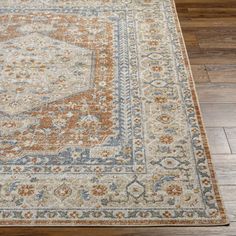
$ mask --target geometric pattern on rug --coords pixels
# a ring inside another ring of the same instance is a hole
[[[225,212],[220,198],[194,86],[173,2],[169,0],[80,0],[76,1],[64,0],[11,0],[0,4],[0,173],[1,177],[0,196],[0,225],[139,225],[222,225],[227,223]]]

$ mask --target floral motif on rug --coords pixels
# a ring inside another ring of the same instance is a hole
[[[161,225],[222,225],[227,223],[225,212],[221,202],[197,100],[193,82],[174,5],[171,0],[9,0],[0,2],[0,177],[0,225],[144,225],[148,226]]]

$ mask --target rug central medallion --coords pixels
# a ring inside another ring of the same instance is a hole
[[[31,159],[35,158],[42,164],[52,163],[61,165],[62,171],[71,163],[72,167],[68,172],[92,172],[98,169],[104,172],[145,172],[146,168],[143,139],[140,94],[137,69],[125,66],[130,54],[137,64],[137,55],[128,53],[128,46],[124,41],[129,37],[127,29],[126,14],[122,9],[116,12],[107,13],[104,9],[90,16],[84,16],[82,10],[77,10],[77,16],[57,13],[34,13],[26,15],[17,14],[10,20],[9,16],[2,16],[2,21],[9,20],[10,24],[6,26],[0,42],[1,80],[1,91],[0,95],[2,102],[0,108],[2,115],[1,123],[4,140],[0,154],[0,158],[11,161],[12,158],[18,163],[32,166]],[[37,171],[49,172],[41,165],[37,167]],[[30,172],[29,168],[24,168],[23,172]],[[128,79],[132,76],[133,80]]]
[[[92,50],[83,48],[57,40],[48,37],[38,33],[30,33],[30,34],[0,43],[0,59],[2,63],[0,74],[1,80],[0,84],[1,90],[1,96],[6,98],[1,103],[0,110],[10,115],[14,115],[21,112],[30,110],[46,103],[58,100],[88,89],[92,83],[93,69],[93,54]]]

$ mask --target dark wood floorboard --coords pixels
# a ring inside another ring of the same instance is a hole
[[[162,227],[140,228],[39,228],[0,228],[0,236],[64,236],[123,236],[169,236],[173,235],[178,236],[199,236],[203,235],[212,236],[236,236],[236,154],[236,114],[236,0],[175,0],[189,56],[195,80],[206,123],[207,129],[209,133],[209,141],[214,154],[213,159],[216,169],[223,198],[232,224],[228,227]]]

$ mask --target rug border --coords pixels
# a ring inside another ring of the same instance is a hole
[[[194,104],[195,110],[197,112],[197,116],[198,122],[200,128],[202,140],[203,140],[203,144],[206,155],[211,176],[212,185],[217,199],[218,206],[219,206],[222,218],[222,224],[224,225],[228,225],[230,224],[230,220],[228,218],[222,196],[219,186],[216,173],[213,159],[210,151],[208,137],[207,139],[206,129],[203,120],[198,95],[196,91],[196,88],[189,58],[182,30],[177,11],[177,6],[176,8],[175,0],[170,0],[172,5],[173,12],[174,12],[177,29],[179,36],[179,42],[180,40],[182,54],[185,60],[185,65],[188,70],[190,74],[189,81],[191,92]]]
[[[198,98],[188,55],[182,31],[176,7],[175,0],[170,0],[175,21],[178,35],[178,39],[181,45],[181,52],[184,59],[184,64],[190,75],[188,79],[194,105],[195,110],[197,115],[198,123],[200,128],[202,140],[208,163],[208,166],[211,176],[212,185],[215,193],[217,203],[219,207],[221,216],[221,220],[214,220],[209,219],[201,220],[138,220],[119,220],[115,221],[105,220],[101,221],[89,220],[74,220],[76,221],[68,220],[70,221],[60,220],[51,221],[45,220],[22,220],[0,221],[0,228],[13,228],[17,227],[21,228],[42,227],[58,228],[65,227],[132,227],[178,227],[182,226],[187,227],[204,227],[223,226],[227,226],[230,224],[221,195],[218,184],[211,154],[205,128],[203,121]]]

